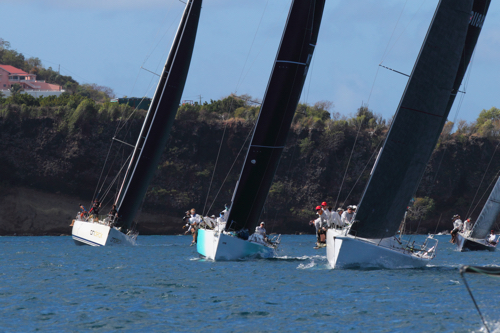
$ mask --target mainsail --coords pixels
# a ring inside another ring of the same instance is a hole
[[[252,228],[257,224],[272,183],[301,94],[316,43],[324,7],[325,0],[294,0],[291,5],[284,32],[263,101],[257,122],[240,177],[235,189],[228,217],[227,229],[239,230],[245,228]]]
[[[500,213],[500,177],[499,177],[494,187],[475,224],[473,228],[470,236],[473,238],[483,239],[487,237],[490,233],[491,228],[492,228],[496,221],[497,217]]]
[[[167,141],[182,95],[192,56],[201,9],[202,0],[188,0],[184,12],[156,90],[142,128],[116,202],[121,225],[129,228],[139,209],[159,162]]]
[[[394,235],[400,224],[409,203],[414,194],[442,130],[449,111],[447,107],[457,78],[471,15],[473,0],[440,0],[424,42],[400,103],[374,171],[371,176],[362,198],[350,233],[359,237],[374,239],[389,237]]]
[[[452,92],[447,107],[447,114],[449,113],[456,97],[470,62],[486,17],[487,12],[491,2],[491,0],[474,0],[472,9],[466,38],[461,57],[457,75],[454,83]],[[447,119],[445,116],[443,119],[443,126]]]

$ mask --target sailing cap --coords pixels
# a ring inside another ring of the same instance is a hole
[[[346,208],[349,209],[353,209],[355,208],[351,205],[350,205]]]
[[[322,202],[321,205],[322,206],[327,206],[327,203],[326,202]]]
[[[265,222],[263,220],[260,224],[262,225],[263,223],[265,226]]]
[[[317,210],[321,210],[322,209],[321,206],[317,206],[316,209]]]
[[[452,218],[453,219],[461,217],[457,214],[455,214]]]
[[[341,207],[337,208],[337,211],[343,211],[345,210]]]

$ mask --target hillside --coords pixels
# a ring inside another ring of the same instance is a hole
[[[98,103],[83,96],[65,94],[58,98],[29,99],[20,95],[0,100],[0,235],[19,234],[70,234],[69,224],[80,202],[88,204],[96,190],[102,194],[109,186],[110,192],[104,203],[109,207],[119,181],[110,185],[130,152],[129,146],[114,142],[103,174],[104,184],[97,186],[113,136],[133,144],[140,128],[144,114],[127,106],[113,103]],[[323,201],[339,205],[357,204],[367,181],[377,152],[388,129],[385,121],[366,108],[360,108],[351,118],[328,112],[332,105],[324,102],[313,105],[300,104],[262,217],[270,231],[283,233],[312,232],[307,223],[314,215],[314,206]],[[137,218],[141,234],[170,234],[180,232],[183,212],[192,207],[203,210],[221,141],[224,133],[219,160],[205,210],[216,215],[230,200],[245,154],[245,141],[253,127],[259,108],[246,99],[230,96],[224,99],[200,105],[185,105],[181,106],[160,166],[145,198],[141,215]],[[500,154],[494,154],[499,141],[496,130],[500,113],[492,109],[483,111],[475,124],[461,123],[455,133],[450,134],[451,124],[447,124],[425,174],[416,196],[417,200],[411,212],[408,229],[412,232],[434,232],[440,219],[438,230],[450,230],[450,217],[457,212],[465,217],[490,160],[491,165],[481,185],[477,202],[500,167]],[[480,203],[472,216],[477,216],[481,207]]]

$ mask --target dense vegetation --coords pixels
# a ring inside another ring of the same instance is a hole
[[[96,188],[101,195],[109,190],[105,203],[110,204],[121,178],[114,180],[130,152],[130,147],[113,141],[112,137],[133,144],[138,135],[145,112],[122,104],[111,103],[112,90],[94,85],[80,85],[70,77],[61,76],[50,68],[44,69],[38,58],[27,58],[10,48],[8,43],[0,39],[0,63],[10,64],[30,72],[36,71],[39,78],[65,86],[68,92],[58,97],[33,97],[16,90],[8,98],[0,97],[0,188],[21,186],[54,193],[92,197]],[[263,219],[268,220],[271,231],[288,232],[309,230],[306,222],[314,216],[314,206],[323,201],[338,206],[358,203],[379,149],[391,124],[364,105],[349,116],[336,113],[331,102],[321,101],[313,105],[301,104],[297,107],[290,134],[263,213]],[[184,104],[179,107],[172,134],[155,178],[149,189],[143,205],[143,211],[178,217],[191,206],[209,214],[215,214],[229,202],[242,165],[248,139],[259,113],[260,105],[249,96],[230,96],[204,103]],[[500,138],[500,109],[494,108],[480,112],[476,122],[446,123],[408,214],[408,231],[429,232],[450,229],[449,218],[454,214],[477,216],[500,166],[500,154],[496,154]],[[103,182],[98,183],[104,165]],[[151,225],[152,232],[159,226]],[[220,147],[220,156],[215,166]]]
[[[21,93],[7,98],[0,98],[0,169],[3,185],[25,186],[51,192],[85,195],[90,199],[94,192],[113,137],[133,144],[140,129],[145,112],[124,105],[96,100],[78,93],[37,99]],[[321,200],[337,206],[357,203],[368,178],[377,152],[384,140],[389,124],[366,107],[361,107],[351,116],[334,113],[330,102],[320,102],[313,105],[299,104],[290,133],[263,215],[276,232],[308,231],[306,222],[314,216],[314,208]],[[170,140],[155,178],[145,199],[143,209],[148,212],[179,216],[188,208],[193,207],[214,215],[230,200],[243,160],[247,140],[259,113],[259,105],[248,96],[230,96],[223,99],[197,104],[185,104],[180,106]],[[457,212],[465,217],[477,189],[483,195],[500,165],[500,154],[494,156],[500,132],[500,110],[493,108],[481,112],[475,123],[459,122],[455,132],[451,122],[447,123],[423,179],[408,217],[410,231],[433,231],[438,221],[442,219],[439,229],[450,229],[448,217]],[[109,186],[131,149],[127,146],[114,142],[104,173],[111,175],[98,188],[110,188],[109,195],[105,203],[109,204],[116,190],[116,184]],[[220,145],[222,149],[212,183],[211,179]],[[481,180],[490,161],[491,165],[482,184]],[[470,215],[478,215],[479,208]],[[480,194],[473,203],[479,202]]]

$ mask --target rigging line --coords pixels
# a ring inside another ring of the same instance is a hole
[[[427,0],[423,0],[421,4],[417,10],[415,12],[396,40],[395,41],[391,48],[389,50],[384,56],[382,59],[381,63],[382,63],[395,46],[408,27],[422,7],[426,1]]]
[[[267,34],[267,37],[264,42],[263,42],[261,47],[255,56],[253,61],[248,68],[247,72],[246,73],[243,77],[241,81],[242,82],[244,82],[246,78],[247,77],[256,61],[257,61],[258,57],[262,51],[265,47],[267,43],[271,37],[271,34]],[[282,14],[287,10],[290,8],[286,6],[284,6],[282,11],[281,14]]]
[[[472,211],[471,210],[470,214],[473,214],[477,207],[481,201],[482,199],[488,191],[489,189],[497,179],[499,175],[500,171],[498,171],[493,178],[492,181],[491,181],[481,197],[478,201],[476,205]]]
[[[397,27],[401,18],[408,1],[409,0],[406,0],[398,18],[391,35],[385,49],[383,53],[382,58],[380,63],[382,63],[385,57],[391,41],[395,33]]]
[[[373,158],[377,152],[378,149],[381,143],[385,141],[386,138],[385,138],[381,140],[380,140],[370,158],[365,165],[364,169],[361,172],[355,183],[352,187],[351,190],[343,202],[345,203],[346,202],[353,191],[358,182],[361,178],[363,174],[370,162]]]
[[[156,49],[166,35],[170,30],[175,23],[179,21],[175,19],[178,18],[181,13],[180,11],[171,21],[170,25],[154,47],[152,47],[146,56],[141,66],[141,69],[143,65],[148,61],[152,54]],[[130,93],[131,97],[132,95],[134,90],[141,71],[140,72],[140,68],[136,77]],[[167,18],[171,12],[170,10],[165,16],[161,24],[163,27],[163,23],[167,21]],[[161,28],[162,27],[159,27],[153,40],[156,39],[160,32]]]
[[[130,158],[131,158],[132,154],[129,155],[129,156],[118,172],[117,174],[108,187],[107,187],[103,196],[103,199],[108,195],[111,188],[119,177],[124,167],[129,163],[127,163]]]
[[[236,91],[238,90],[244,71],[246,65],[252,49],[255,42],[256,37],[259,30],[264,16],[269,2],[269,0],[267,0],[263,11],[261,16],[257,27],[252,41],[248,52],[242,69],[236,85]]]
[[[313,56],[313,59],[311,61],[311,70],[309,76],[309,82],[307,91],[305,104],[307,105],[309,96],[310,89],[311,85],[312,77],[314,66],[314,62],[315,58]]]
[[[347,174],[351,159],[355,149],[358,137],[362,127],[362,121],[359,125],[359,127],[356,136],[355,141],[352,148],[348,162],[346,168],[341,184],[336,201],[334,207],[336,207],[338,203],[338,199],[339,199],[344,182]]]
[[[215,196],[211,205],[207,211],[208,212],[210,211],[216,200],[218,196],[224,185],[237,161],[239,156],[245,147],[248,140],[251,134],[252,134],[257,122],[255,122],[248,134],[243,144],[234,161],[225,178],[222,183],[220,188]]]
[[[227,127],[228,121],[226,120],[225,122],[224,129],[220,145],[219,146],[218,152],[217,156],[212,175],[207,193],[207,194],[204,206],[202,212],[202,216],[206,215],[205,214],[205,210],[208,200],[210,192],[212,186],[215,173],[215,172],[217,168],[218,162],[220,155]]]
[[[285,177],[285,181],[286,179],[288,186],[288,190],[290,194],[291,191],[291,183],[289,179],[289,178],[291,171],[293,160],[295,153],[297,147],[298,139],[297,139],[294,145],[294,146],[290,160],[290,161],[287,173]],[[273,223],[271,227],[271,233],[273,232],[277,217],[277,216],[279,212],[280,211],[276,210],[275,219],[274,217]],[[279,163],[281,163],[281,158],[280,161]]]
[[[461,268],[460,273],[460,274],[468,291],[475,306],[481,319],[484,326],[487,332],[490,333],[490,331],[483,316],[477,303],[470,288],[466,279],[463,273],[464,273]]]
[[[466,216],[469,216],[472,206],[473,205],[478,193],[483,181],[492,162],[498,148],[500,144],[500,140],[499,142],[495,148],[495,149],[490,160],[488,165],[483,175],[483,177],[477,189],[474,197],[472,201],[471,200],[471,204],[467,213]],[[477,208],[477,205],[476,206]]]
[[[96,197],[97,189],[98,188],[103,174],[108,160],[111,149],[113,145],[113,143],[112,141],[108,150],[106,158],[103,166],[101,172],[99,179],[94,192],[92,199],[93,201]],[[99,194],[102,189],[102,185],[100,189],[99,190]],[[117,131],[118,130],[115,130],[115,136]],[[104,185],[104,182],[103,183]]]
[[[389,67],[385,66],[381,64],[379,64],[379,66],[392,71],[405,76],[408,77],[409,77],[411,76],[407,74],[396,70]]]

